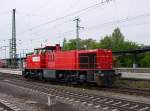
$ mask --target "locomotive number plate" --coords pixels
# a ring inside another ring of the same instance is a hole
[[[32,57],[32,61],[35,62],[40,62],[40,57]]]

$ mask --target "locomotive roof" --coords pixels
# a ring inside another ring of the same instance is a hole
[[[46,46],[42,48],[37,48],[34,50],[43,50],[41,49],[50,50],[56,50],[56,46]]]
[[[72,51],[80,53],[94,53],[98,51],[98,50],[111,52],[111,50],[103,49],[92,49],[90,50],[70,50],[72,53]]]

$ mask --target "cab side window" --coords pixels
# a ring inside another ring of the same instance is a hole
[[[37,55],[39,52],[36,48],[34,51],[34,55],[35,53]]]

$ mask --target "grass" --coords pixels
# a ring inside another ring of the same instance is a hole
[[[149,81],[147,80],[139,80],[133,79],[135,80],[131,79],[122,79],[117,81],[116,80],[116,85],[119,86],[123,87],[136,88],[141,88],[150,89],[150,79]]]

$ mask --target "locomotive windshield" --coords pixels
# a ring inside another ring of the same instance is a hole
[[[47,51],[44,49],[40,49],[39,52],[39,54],[43,54]]]
[[[38,49],[34,49],[34,54],[38,54],[39,52],[39,50]]]
[[[38,54],[45,54],[47,52],[52,52],[57,50],[60,50],[61,49],[59,45],[55,46],[46,46],[43,48],[34,49],[34,53],[35,55]],[[58,49],[58,48],[59,48],[60,49]]]
[[[52,49],[40,48],[38,49],[34,49],[34,53],[35,55],[38,54],[43,54],[47,52],[52,52]]]

